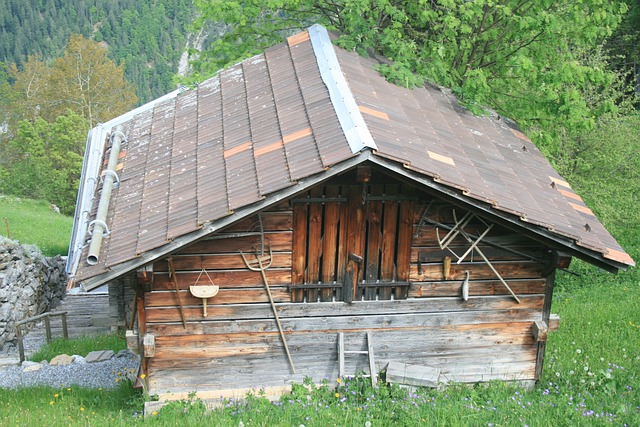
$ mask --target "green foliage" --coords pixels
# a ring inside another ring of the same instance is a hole
[[[0,195],[0,235],[17,240],[24,244],[35,244],[45,256],[66,255],[68,252],[69,242],[73,221],[71,217],[55,213],[47,201],[37,201],[10,196]]]
[[[63,388],[31,387],[14,390],[10,389],[0,389],[0,424],[6,426],[48,426],[55,427],[84,426],[88,425],[109,427],[116,426],[130,426],[138,417],[137,411],[141,404],[140,392],[132,388],[130,382],[124,382],[117,388],[100,390],[72,387]]]
[[[0,61],[22,65],[31,54],[48,60],[60,56],[71,34],[79,34],[105,44],[109,49],[109,57],[116,62],[125,66],[125,78],[137,87],[137,97],[142,103],[147,102],[168,92],[173,88],[173,76],[177,72],[179,61],[187,39],[187,27],[193,16],[193,6],[189,0],[65,0],[5,0],[0,6]]]
[[[4,153],[1,165],[8,173],[8,177],[0,183],[0,192],[28,198],[46,200],[59,206],[63,213],[69,214],[73,212],[81,172],[84,146],[86,139],[87,125],[85,119],[73,112],[59,116],[51,123],[39,118],[34,121],[20,121],[16,137],[5,143],[0,142],[0,151]]]
[[[373,52],[382,54],[395,63],[379,68],[388,79],[402,85],[413,85],[425,79],[450,88],[472,109],[480,111],[475,105],[486,105],[515,120],[528,131],[547,153],[557,151],[556,140],[560,134],[573,138],[593,129],[601,117],[614,113],[626,94],[621,75],[609,69],[606,56],[597,48],[620,22],[627,7],[623,1],[574,0],[511,0],[498,3],[487,0],[468,2],[446,0],[428,1],[357,0],[345,2],[299,0],[292,2],[279,0],[231,2],[220,0],[199,0],[195,2],[200,14],[195,28],[204,28],[208,23],[225,24],[228,31],[210,45],[195,64],[196,80],[284,39],[285,35],[300,30],[309,22],[319,22],[340,32],[339,46],[362,53]]]
[[[44,360],[50,360],[54,357],[61,354],[85,356],[92,351],[97,350],[112,350],[117,353],[118,351],[126,349],[126,342],[122,334],[104,334],[93,336],[83,336],[71,339],[57,338],[46,344],[31,356],[30,360],[36,362],[40,362]]]

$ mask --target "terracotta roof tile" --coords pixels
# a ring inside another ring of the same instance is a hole
[[[75,276],[80,279],[98,275],[121,263],[195,231],[204,224],[224,218],[232,211],[252,204],[357,155],[359,150],[371,148],[374,155],[405,165],[408,169],[460,192],[468,200],[514,216],[525,227],[538,227],[542,232],[593,251],[597,257],[621,264],[634,265],[632,261],[581,200],[523,133],[509,121],[495,116],[474,116],[458,104],[457,100],[445,91],[430,86],[411,90],[390,84],[373,69],[377,62],[326,44],[318,44],[319,26],[222,72],[191,90],[172,94],[109,123],[124,124],[127,141],[123,144],[118,171],[121,186],[113,191],[107,219],[112,234],[104,239],[98,264],[90,267],[82,260]],[[353,114],[359,118],[349,126],[365,125],[366,139],[354,144],[341,114]],[[333,91],[352,100],[337,107]],[[327,66],[334,67],[330,79],[345,80],[335,85],[322,71]],[[89,220],[95,218],[96,202],[79,208],[90,211]],[[86,186],[97,180],[100,170],[91,170]],[[75,236],[75,247],[82,247],[86,236]],[[103,149],[104,140],[91,141],[94,149]],[[99,185],[94,200],[99,199]]]

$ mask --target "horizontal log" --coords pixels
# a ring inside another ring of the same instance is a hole
[[[233,254],[197,255],[177,255],[173,257],[174,267],[176,271],[199,271],[203,269],[210,270],[223,270],[236,269],[245,270],[247,267],[239,253]],[[272,262],[271,267],[276,268],[291,268],[291,253],[287,252],[274,252],[272,256]],[[154,272],[165,272],[169,271],[167,260],[162,260],[154,263]],[[248,252],[245,256],[249,262],[255,261],[255,255]]]
[[[398,314],[427,313],[488,310],[541,310],[545,297],[538,295],[522,295],[520,305],[510,296],[492,296],[471,298],[465,302],[458,298],[427,298],[396,301],[358,301],[351,304],[342,302],[308,303],[285,303],[276,305],[280,318],[295,317],[321,317],[345,315]],[[243,304],[221,305],[214,305],[211,309],[211,320],[263,319],[272,317],[270,304]],[[180,318],[179,308],[175,307],[169,308],[150,308],[146,310],[148,323],[156,323],[173,322]],[[184,311],[185,318],[189,322],[201,319],[199,308],[192,308],[186,307]]]
[[[300,382],[307,376],[316,382],[337,377],[337,347],[332,345],[333,357],[320,357],[316,354],[292,352],[292,356],[296,365],[297,375],[292,375],[289,369],[287,360],[284,354],[260,353],[247,353],[232,357],[218,357],[214,355],[204,358],[154,358],[149,364],[151,390],[200,390],[234,387],[252,387],[259,388],[273,384],[294,381]],[[517,346],[509,345],[479,347],[462,347],[452,350],[448,353],[426,354],[394,352],[390,357],[383,357],[385,353],[375,350],[378,370],[382,370],[388,361],[393,360],[440,367],[450,381],[473,378],[477,380],[508,379],[531,379],[535,366],[536,345]],[[357,372],[366,368],[366,357],[347,358],[347,372]]]
[[[496,261],[491,264],[505,280],[512,279],[541,278],[544,265],[538,263],[527,261]],[[466,276],[465,271],[469,271],[471,280],[488,279],[493,279],[497,276],[486,263],[482,261],[478,262],[465,262],[461,264],[456,264],[452,260],[449,280],[464,280]],[[418,274],[418,268],[417,264],[411,264],[410,277],[410,281],[440,281],[444,279],[442,263],[423,263],[421,267],[422,274]]]
[[[261,303],[265,303],[269,302],[268,295],[264,287],[256,289],[220,289],[218,293],[213,297],[208,299],[207,304],[210,316],[214,316],[216,306],[226,304]],[[145,295],[145,307],[174,307],[180,304],[177,301],[175,291],[155,291]],[[290,293],[286,288],[270,286],[271,293],[275,302],[291,302]],[[193,296],[189,290],[179,290],[180,300],[183,306],[197,306],[202,304],[201,299]]]
[[[241,251],[249,254],[254,253],[256,249],[261,250],[262,241],[264,240],[265,249],[268,253],[269,247],[275,252],[292,250],[292,231],[284,231],[280,232],[266,232],[262,234],[258,232],[252,232],[252,235],[243,235],[235,236],[243,233],[218,233],[208,239],[202,240],[190,245],[179,253],[182,255],[203,254],[237,253]]]
[[[515,322],[525,322],[529,324],[539,318],[541,314],[539,310],[519,310],[465,311],[442,313],[422,313],[352,316],[287,318],[281,319],[283,329],[288,332],[322,332],[328,334],[347,331],[362,332],[370,330],[435,327],[452,325]],[[204,321],[188,323],[186,328],[180,323],[148,324],[147,331],[162,336],[183,335],[220,334],[270,332],[278,332],[277,327],[273,318],[269,319],[226,320],[213,320],[209,317]]]
[[[461,295],[462,281],[453,281],[424,282],[412,282],[409,292],[409,297],[415,298],[428,297],[442,297],[449,296],[453,297]],[[499,280],[491,280],[475,281],[469,281],[469,293],[470,297],[491,295],[511,295],[505,286]],[[546,285],[546,279],[511,279],[508,283],[510,288],[517,294],[544,294]]]
[[[504,246],[533,244],[530,240],[520,234],[508,230],[495,227],[480,241],[485,243],[489,241]],[[442,229],[437,230],[432,226],[422,227],[418,233],[417,229],[414,225],[414,230],[412,242],[412,246],[438,246],[438,237],[442,242],[449,231]],[[487,226],[480,224],[470,224],[463,228],[468,236],[475,241],[479,235],[486,231]],[[459,234],[451,240],[450,244],[456,246],[469,246],[467,239],[461,234]],[[533,247],[540,246],[534,242]]]
[[[506,249],[497,248],[493,246],[482,244],[478,245],[483,254],[491,261],[537,260],[541,260],[545,258],[546,252],[542,246],[536,247],[529,242],[527,245],[510,246],[511,251]],[[425,263],[442,262],[445,256],[452,256],[454,263],[458,259],[452,255],[451,251],[460,256],[462,256],[468,250],[471,245],[467,243],[458,245],[451,245],[446,249],[442,249],[437,246],[430,246],[426,247],[413,245],[411,255],[411,262],[416,264],[420,258],[420,263]],[[470,254],[465,257],[465,261],[481,261],[482,259],[477,250],[474,249]]]
[[[270,211],[262,212],[261,215],[263,231],[271,231],[292,230],[292,211],[290,207],[288,207],[281,211]],[[259,231],[259,224],[257,215],[253,215],[253,216],[237,222],[224,229],[223,232],[252,232]]]
[[[264,286],[264,282],[260,273],[245,269],[243,270],[218,270],[207,272],[215,284],[221,288],[240,288]],[[281,269],[270,268],[265,271],[269,285],[287,285],[291,283],[291,268]],[[168,273],[158,273],[154,273],[153,284],[153,290],[175,290],[175,285]],[[176,272],[179,289],[186,289],[195,284],[200,272]],[[209,280],[203,274],[206,284]],[[203,278],[201,275],[199,284]]]

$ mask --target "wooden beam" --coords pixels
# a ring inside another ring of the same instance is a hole
[[[537,342],[542,342],[546,341],[547,337],[548,329],[546,322],[538,320],[533,323],[532,328],[532,335]]]
[[[560,318],[558,314],[552,314],[549,316],[548,329],[550,331],[557,331],[559,328]]]

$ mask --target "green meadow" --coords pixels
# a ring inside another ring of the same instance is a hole
[[[424,389],[411,391],[385,385],[374,387],[365,379],[356,377],[318,386],[300,384],[276,402],[269,402],[258,389],[244,400],[226,402],[219,408],[207,410],[202,402],[194,400],[171,403],[147,418],[143,418],[144,390],[134,390],[127,379],[112,390],[33,388],[17,390],[0,389],[0,426],[123,426],[137,424],[156,426],[321,426],[541,426],[640,426],[640,274],[637,267],[614,275],[574,259],[567,272],[558,271],[552,312],[560,315],[560,330],[549,334],[543,376],[537,385],[529,389],[508,383],[450,386],[441,390]],[[640,260],[640,211],[637,207],[640,193],[640,140],[610,128],[600,138],[618,135],[624,150],[612,150],[603,144],[591,151],[589,162],[582,161],[568,179],[609,230],[636,261]],[[49,254],[65,253],[72,220],[50,211],[48,203],[0,197],[0,219],[7,217],[13,238],[40,246]],[[74,353],[74,342],[58,342],[53,349],[43,349],[43,359],[54,353]],[[640,130],[640,118],[635,117],[625,129]],[[82,346],[84,352],[92,347],[91,342]]]

